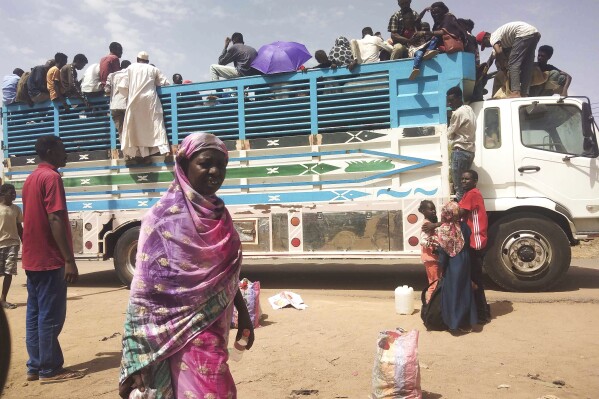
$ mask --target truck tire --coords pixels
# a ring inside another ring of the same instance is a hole
[[[119,280],[128,287],[130,286],[135,268],[136,255],[137,251],[137,247],[140,231],[140,226],[135,226],[124,232],[119,238],[116,244],[114,254],[114,266]]]
[[[571,251],[569,241],[564,231],[552,220],[541,215],[535,215],[520,213],[501,219],[490,228],[488,248],[484,261],[484,268],[493,281],[503,288],[512,291],[520,291],[531,292],[548,290],[556,285],[568,269],[571,261]]]

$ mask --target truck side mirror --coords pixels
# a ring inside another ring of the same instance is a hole
[[[593,137],[593,123],[594,119],[588,102],[584,102],[582,105],[582,123],[583,133],[584,137]]]

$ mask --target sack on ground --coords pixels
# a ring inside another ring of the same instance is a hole
[[[245,278],[240,280],[239,287],[249,312],[250,317],[254,328],[258,328],[262,314],[259,295],[260,295],[260,282],[258,281],[252,282]],[[238,328],[238,313],[235,307],[231,323],[231,328]]]
[[[421,295],[422,306],[421,307],[421,317],[425,326],[428,330],[443,331],[448,329],[443,319],[442,314],[441,302],[443,283],[443,278],[434,281],[424,289]],[[428,302],[426,302],[426,294],[429,288],[432,284],[437,284]]]
[[[422,399],[422,394],[420,383],[420,373],[418,357],[418,340],[419,334],[417,330],[407,332],[399,327],[394,331],[384,331],[379,334],[377,348],[372,377],[372,392],[371,399]]]

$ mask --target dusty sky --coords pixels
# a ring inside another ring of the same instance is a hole
[[[76,53],[84,53],[92,64],[108,53],[108,44],[112,41],[121,42],[124,48],[124,59],[134,60],[140,50],[148,51],[152,62],[170,78],[176,71],[194,82],[208,80],[208,66],[216,61],[222,49],[225,37],[238,30],[244,34],[246,44],[256,47],[278,40],[298,41],[305,44],[312,53],[319,49],[329,50],[337,36],[359,38],[362,27],[369,26],[386,34],[389,17],[398,9],[396,1],[306,0],[299,1],[277,0],[62,0],[52,2],[45,0],[1,0],[0,5],[0,75],[4,76],[17,67],[26,70],[45,61],[58,51],[66,53],[70,62]],[[503,23],[521,20],[536,26],[542,34],[541,44],[549,44],[555,47],[555,54],[550,62],[574,76],[570,94],[589,96],[599,114],[599,83],[596,72],[598,33],[596,27],[599,14],[599,0],[507,0],[495,1],[449,0],[445,2],[456,16],[475,20],[475,34],[481,30],[492,31]],[[412,5],[417,12],[429,5],[428,1],[413,0]],[[480,58],[487,59],[491,50],[486,50]],[[431,21],[429,13],[424,19]]]

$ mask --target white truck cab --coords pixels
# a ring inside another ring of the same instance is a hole
[[[490,237],[485,267],[491,278],[504,288],[515,290],[536,290],[547,289],[568,269],[570,262],[570,246],[580,240],[599,236],[599,153],[596,136],[597,128],[591,114],[588,99],[571,97],[562,98],[555,96],[531,98],[491,100],[471,104],[477,115],[477,144],[474,166],[479,174],[479,188],[484,198],[489,217]]]

